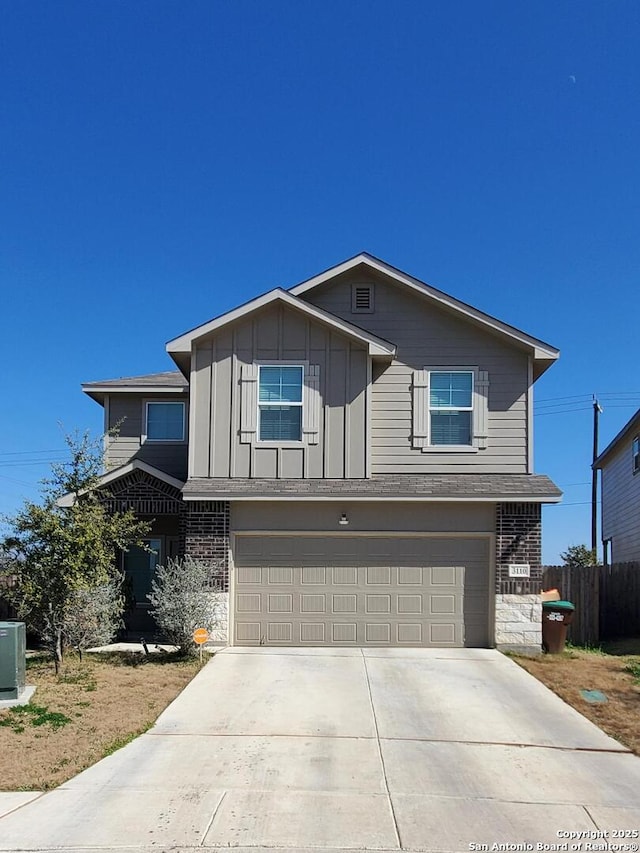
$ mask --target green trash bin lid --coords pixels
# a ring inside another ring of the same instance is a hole
[[[556,601],[542,602],[543,609],[548,610],[554,610],[556,609],[566,611],[575,611],[575,606],[571,602],[562,600]]]

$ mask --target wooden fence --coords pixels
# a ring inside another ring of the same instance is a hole
[[[602,640],[640,636],[640,561],[602,566],[594,566],[582,568],[571,568],[564,566],[543,566],[543,589],[557,588],[562,598],[572,602],[576,608],[573,623],[568,634],[570,641],[580,645],[596,645]]]
[[[640,562],[629,562],[600,567],[600,639],[611,639],[621,637],[640,637]]]

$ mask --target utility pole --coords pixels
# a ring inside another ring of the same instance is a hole
[[[597,559],[597,469],[592,466],[592,485],[591,508],[591,548],[594,555]],[[596,395],[594,393],[593,398],[593,457],[592,461],[594,464],[598,456],[598,446],[599,414],[603,411],[598,402]]]

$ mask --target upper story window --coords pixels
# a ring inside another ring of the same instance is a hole
[[[632,458],[633,472],[635,473],[640,471],[640,436],[636,436],[633,440],[632,447]]]
[[[426,453],[473,453],[487,448],[489,436],[489,376],[487,371],[476,366],[447,366],[414,370],[412,380],[412,447]]]
[[[185,442],[185,402],[164,402],[148,401],[145,406],[146,422],[145,437],[147,441],[162,442]]]
[[[472,371],[431,371],[429,375],[429,436],[431,446],[464,446],[472,444],[473,426],[473,385],[474,375]]]
[[[260,365],[258,375],[258,441],[291,441],[298,442],[302,440],[303,390],[304,367],[297,365]]]

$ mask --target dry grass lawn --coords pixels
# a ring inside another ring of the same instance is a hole
[[[88,656],[80,663],[77,658],[68,658],[58,677],[50,660],[28,660],[27,683],[38,687],[28,707],[0,711],[1,790],[46,790],[57,786],[149,728],[161,712],[181,691],[199,669],[198,661],[173,659],[169,656],[151,656],[112,654],[108,656]]]
[[[586,650],[571,648],[559,655],[545,655],[535,658],[513,656],[519,664],[564,700],[610,735],[636,753],[640,755],[640,638],[615,644],[604,645],[603,650]],[[608,702],[601,704],[591,704],[582,697],[580,690],[598,690],[606,695]]]

